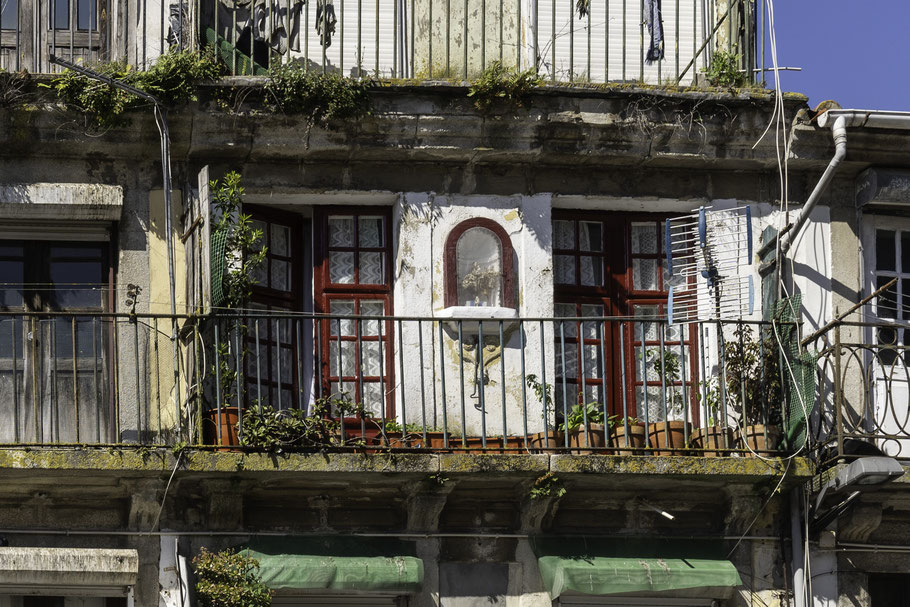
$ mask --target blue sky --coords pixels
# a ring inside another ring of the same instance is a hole
[[[828,99],[836,100],[843,108],[898,110],[910,111],[910,0],[827,0],[820,2],[805,0],[778,0],[774,3],[779,65],[803,68],[801,72],[783,72],[781,76],[782,90],[808,94],[811,108]],[[766,44],[766,67],[770,66],[770,51]],[[772,88],[773,78],[770,72],[765,77]]]

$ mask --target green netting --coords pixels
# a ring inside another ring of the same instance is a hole
[[[226,301],[226,294],[224,288],[224,278],[227,260],[226,255],[227,230],[214,230],[211,234],[211,287],[212,307],[222,307]]]
[[[234,71],[235,75],[268,75],[268,70],[260,65],[251,60],[249,55],[244,53],[239,50],[232,44],[219,35],[211,28],[206,28],[204,33],[207,44],[214,47],[219,56],[229,69],[236,67]]]
[[[782,368],[786,397],[786,406],[782,413],[784,434],[783,441],[786,448],[794,450],[802,447],[806,440],[807,426],[806,414],[810,412],[814,403],[817,377],[816,370],[818,354],[807,350],[800,351],[799,336],[796,324],[799,320],[801,305],[801,295],[797,294],[791,297],[782,299],[776,302],[774,308],[774,318],[778,323],[777,328],[782,348]]]

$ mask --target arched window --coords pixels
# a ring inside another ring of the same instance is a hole
[[[478,306],[515,308],[514,283],[514,256],[508,235],[500,225],[490,219],[474,218],[461,223],[452,230],[447,239],[445,250],[445,306]]]

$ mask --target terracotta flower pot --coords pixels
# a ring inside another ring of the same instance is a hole
[[[617,454],[622,455],[640,455],[644,453],[643,449],[645,445],[645,425],[639,422],[628,424],[628,434],[626,431],[626,427],[624,423],[619,423],[611,429],[611,445]]]
[[[714,457],[729,456],[735,444],[734,439],[733,429],[719,426],[712,426],[707,428],[697,428],[690,436],[690,445],[695,449],[704,450],[696,453],[705,457]]]
[[[524,446],[523,438],[515,436],[509,436],[505,437],[487,437],[484,445],[484,441],[482,437],[466,437],[466,447],[469,453],[479,454],[490,453],[505,453],[517,454]],[[455,449],[461,447],[461,440],[455,437],[454,442]],[[453,443],[450,439],[450,445]]]
[[[528,436],[528,450],[532,453],[552,453],[564,451],[565,447],[565,437],[563,433],[555,430],[535,433]]]
[[[770,425],[757,424],[738,429],[736,433],[736,444],[739,449],[745,450],[744,457],[754,457],[753,451],[761,454],[776,449],[781,439],[781,433],[779,427]]]
[[[604,455],[613,453],[604,449],[607,445],[606,436],[606,427],[602,424],[588,424],[587,433],[582,425],[569,432],[569,439],[570,453],[578,454],[589,453],[595,453]]]
[[[237,407],[224,407],[216,408],[204,412],[202,423],[203,442],[207,445],[236,446],[240,445],[238,434],[239,411]]]
[[[687,439],[686,424],[684,421],[670,421],[668,422],[657,422],[649,424],[648,431],[649,443],[652,450],[651,455],[662,456],[685,455],[688,454],[683,450],[686,446]]]

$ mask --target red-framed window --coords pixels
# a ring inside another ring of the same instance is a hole
[[[676,417],[674,410],[664,411],[664,399],[696,414],[696,407],[690,406],[694,397],[695,358],[694,335],[681,325],[667,326],[659,320],[664,318],[668,285],[664,275],[666,246],[663,227],[666,215],[558,210],[553,211],[553,252],[555,316],[560,317],[632,317],[624,321],[571,321],[557,324],[554,329],[557,383],[554,389],[559,411],[564,397],[569,399],[569,405],[579,402],[607,402],[611,414],[622,415],[623,395],[628,404],[629,414],[650,421]],[[654,364],[663,347],[664,365]]]
[[[392,322],[375,318],[392,315],[391,259],[391,209],[387,207],[327,207],[317,209],[315,215],[314,301],[317,312],[329,316],[320,320],[317,331],[322,393],[348,396],[355,402],[362,403],[369,414],[394,416],[393,339]]]

